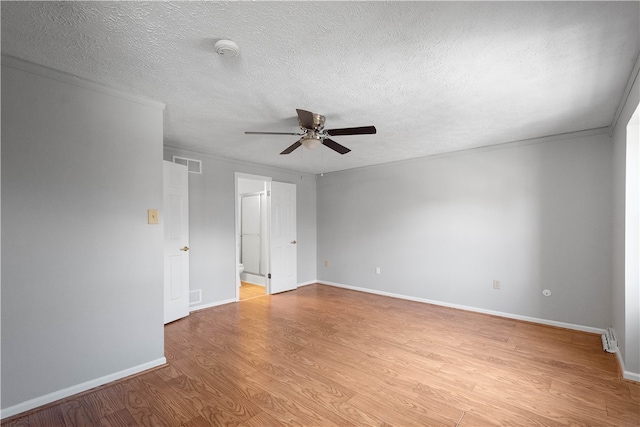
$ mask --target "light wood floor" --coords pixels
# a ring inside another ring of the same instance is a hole
[[[265,295],[265,287],[245,282],[241,282],[239,297],[241,301]]]
[[[203,426],[210,425],[279,426],[283,425],[322,426],[334,425],[349,426],[638,426],[640,422],[640,384],[620,379],[615,355],[603,352],[599,336],[319,285],[310,285],[293,291],[202,310],[166,326],[166,352],[168,366],[128,379],[118,381],[2,424],[6,426],[134,426]]]

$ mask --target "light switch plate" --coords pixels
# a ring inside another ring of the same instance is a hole
[[[159,224],[159,217],[158,210],[156,209],[148,209],[148,224]]]

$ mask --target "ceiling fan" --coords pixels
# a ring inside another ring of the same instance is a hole
[[[280,153],[282,155],[289,154],[302,145],[308,148],[314,148],[323,145],[341,154],[346,154],[352,150],[349,149],[327,137],[332,136],[356,135],[365,134],[375,134],[377,129],[373,126],[353,127],[349,128],[329,129],[324,129],[325,117],[322,115],[303,110],[296,109],[298,117],[299,126],[303,132],[292,133],[284,132],[254,132],[248,131],[244,134],[292,135],[302,136],[299,140]]]

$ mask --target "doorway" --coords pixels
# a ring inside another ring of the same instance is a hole
[[[242,183],[240,183],[240,257],[239,261],[242,266],[242,272],[240,273],[241,281],[264,287],[266,285],[267,263],[267,251],[268,249],[266,236],[267,226],[266,191],[252,192],[242,192]]]
[[[271,178],[262,176],[236,173],[236,256],[238,267],[238,272],[236,280],[236,300],[239,301],[266,295],[268,291],[269,241],[269,230],[268,226],[269,210],[267,192],[270,188]]]
[[[239,297],[240,301],[266,295],[266,277],[268,269],[268,242],[266,237],[267,225],[267,215],[266,190],[255,192],[244,192],[247,183],[239,182],[240,210],[240,254],[239,263],[240,284]]]
[[[265,295],[297,289],[296,184],[275,182],[269,177],[245,174],[236,172],[235,178],[236,216],[235,220],[236,246],[236,301],[240,300],[240,292],[243,282],[258,286],[263,286]],[[243,228],[243,206],[247,213]],[[242,263],[247,261],[247,267]]]

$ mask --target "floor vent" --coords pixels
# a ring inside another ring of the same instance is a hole
[[[182,157],[176,156],[172,156],[172,161],[175,163],[187,166],[189,173],[193,173],[202,174],[202,162],[199,160]]]
[[[201,303],[202,301],[201,293],[201,289],[197,289],[199,290],[194,290],[189,292],[189,305]]]
[[[617,352],[617,342],[615,334],[613,328],[607,328],[604,334],[601,336],[602,340],[603,348],[606,352],[613,353]]]

